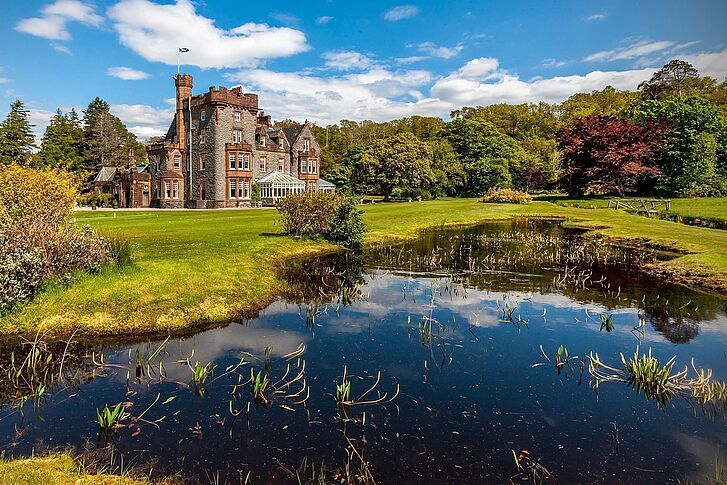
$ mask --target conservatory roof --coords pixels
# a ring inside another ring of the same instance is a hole
[[[321,187],[328,187],[335,188],[335,186],[334,184],[323,179],[318,178],[318,186]]]
[[[292,185],[304,187],[305,183],[298,179],[294,177],[288,175],[282,172],[274,171],[267,174],[258,180],[257,184],[263,184],[284,185],[288,186]]]

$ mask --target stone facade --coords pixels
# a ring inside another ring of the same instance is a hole
[[[130,154],[128,166],[110,167],[102,167],[94,178],[92,192],[98,194],[111,193],[118,202],[118,206],[124,208],[143,208],[150,207],[152,197],[151,188],[151,177],[147,166],[136,167],[133,158]]]
[[[250,206],[253,187],[257,180],[276,170],[306,182],[308,190],[318,190],[319,147],[308,122],[298,128],[281,128],[274,125],[270,116],[259,109],[257,94],[243,93],[241,88],[212,87],[204,94],[192,95],[193,80],[191,75],[181,74],[175,77],[176,95],[176,113],[163,142],[147,145],[152,191],[151,206],[169,208],[180,207],[211,208]]]

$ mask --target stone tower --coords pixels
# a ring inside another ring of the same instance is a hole
[[[185,123],[184,112],[184,102],[190,100],[192,95],[193,81],[193,76],[186,74],[179,74],[175,77],[176,95],[176,131],[178,148],[182,149],[186,148],[187,127]]]

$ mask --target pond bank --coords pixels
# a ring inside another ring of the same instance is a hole
[[[0,419],[0,447],[8,458],[30,456],[40,443],[52,443],[76,453],[88,443],[113,444],[126,463],[153,464],[155,474],[179,473],[193,483],[232,481],[250,475],[252,483],[287,483],[303,463],[325,463],[327,477],[338,477],[352,446],[365,457],[377,482],[405,483],[482,480],[501,483],[518,473],[512,454],[525,449],[557,483],[667,481],[680,477],[697,480],[710,475],[711,451],[725,443],[725,428],[674,395],[659,401],[644,397],[623,382],[605,383],[595,395],[589,356],[621,373],[619,359],[645,344],[661,363],[673,357],[676,369],[690,362],[722,382],[727,323],[724,300],[655,279],[637,270],[641,263],[660,259],[658,250],[618,248],[557,223],[516,219],[491,224],[431,230],[400,245],[372,244],[365,253],[335,252],[326,256],[291,260],[277,268],[276,279],[285,283],[283,296],[252,319],[186,336],[125,345],[98,338],[94,346],[74,344],[28,348],[2,348],[0,374],[31,358],[47,364],[37,380],[4,382]],[[113,430],[102,425],[97,411],[123,403],[126,412]],[[699,439],[700,455],[679,446],[686,437],[672,431],[683,429]],[[351,390],[344,407],[335,393],[348,376]],[[263,374],[268,387],[256,392],[254,377]],[[704,412],[722,412],[717,398]]]
[[[52,288],[18,311],[0,320],[0,333],[7,335],[29,335],[41,331],[49,338],[64,338],[78,329],[79,336],[123,337],[188,332],[254,314],[286,290],[275,274],[275,265],[288,259],[318,255],[337,250],[324,242],[296,240],[280,235],[275,223],[276,215],[273,211],[140,212],[125,213],[99,212],[77,214],[76,223],[91,225],[103,232],[129,238],[136,259],[133,267],[83,277],[69,287]],[[720,295],[727,295],[727,232],[688,226],[605,210],[565,207],[545,202],[535,202],[527,205],[483,204],[473,199],[453,199],[439,201],[376,205],[365,208],[365,220],[370,230],[366,242],[403,241],[416,237],[422,229],[444,225],[467,225],[516,217],[566,218],[569,226],[593,229],[608,238],[658,246],[686,253],[676,259],[656,264],[648,269],[678,282]]]

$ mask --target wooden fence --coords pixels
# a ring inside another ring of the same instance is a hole
[[[654,215],[658,213],[663,206],[663,210],[670,210],[670,199],[612,199],[608,201],[608,208],[623,209],[635,212],[637,214],[650,215]]]

